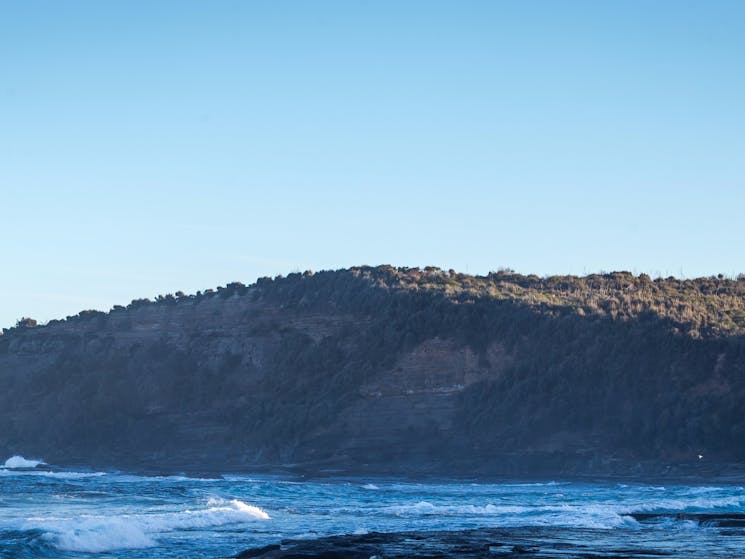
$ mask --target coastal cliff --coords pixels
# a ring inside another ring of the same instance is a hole
[[[159,296],[155,301],[139,300],[105,313],[89,311],[41,326],[26,321],[0,335],[0,453],[41,456],[52,463],[175,471],[226,471],[283,468],[336,473],[484,475],[675,474],[715,473],[745,462],[745,279],[656,280],[623,272],[583,277],[538,278],[505,271],[477,277],[432,268],[414,269],[382,266],[264,278],[249,286],[237,283],[202,293]]]

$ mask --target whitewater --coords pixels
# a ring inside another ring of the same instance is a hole
[[[0,469],[0,557],[9,559],[90,557],[95,558],[214,558],[231,556],[247,548],[275,543],[285,538],[316,538],[324,535],[421,530],[455,530],[485,527],[537,527],[577,531],[577,536],[651,542],[686,557],[745,557],[745,530],[711,528],[688,520],[665,519],[658,522],[638,522],[631,513],[745,513],[745,487],[734,485],[701,485],[547,481],[530,483],[480,483],[446,480],[415,482],[390,479],[364,479],[308,480],[275,476],[224,475],[216,478],[193,478],[182,476],[148,476],[57,468],[38,460],[10,457]]]

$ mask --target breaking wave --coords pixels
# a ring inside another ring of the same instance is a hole
[[[0,476],[37,476],[69,480],[107,476],[107,480],[116,483],[169,482],[204,482],[211,483],[221,481],[221,478],[202,478],[177,475],[167,476],[150,476],[112,473],[95,471],[82,472],[70,471],[53,471],[37,468],[41,465],[46,465],[44,461],[26,460],[21,457],[14,457],[5,462],[5,467],[0,467]],[[29,466],[24,464],[35,464],[35,466]]]
[[[562,505],[524,506],[507,504],[465,505],[435,505],[425,500],[415,504],[390,507],[387,512],[397,516],[430,516],[447,517],[488,516],[491,525],[507,527],[523,525],[550,526],[561,526],[606,529],[615,528],[620,526],[637,527],[638,521],[604,505]]]
[[[745,505],[745,499],[741,496],[725,496],[723,497],[702,497],[671,499],[659,499],[646,504],[641,504],[632,511],[627,512],[690,512],[713,511],[711,512],[738,510]]]
[[[523,506],[509,505],[496,505],[492,504],[480,505],[436,505],[426,501],[421,501],[413,504],[409,504],[392,506],[387,508],[386,512],[399,516],[420,515],[446,515],[450,516],[471,515],[482,515],[511,514],[529,512],[535,510],[535,508]]]
[[[222,481],[223,478],[219,477],[212,478],[196,477],[192,477],[180,475],[151,475],[119,474],[109,474],[112,482],[132,483],[151,482],[200,482],[212,483]]]
[[[107,474],[103,472],[68,472],[62,471],[58,472],[39,470],[28,470],[0,469],[0,475],[11,476],[30,476],[45,477],[70,480],[104,476]]]
[[[34,468],[37,466],[46,463],[42,460],[27,459],[22,456],[18,455],[14,455],[6,460],[4,464],[4,468],[9,469],[30,468]]]
[[[745,503],[745,498],[734,496],[716,498],[703,498],[659,499],[647,504],[640,504],[585,503],[565,503],[528,505],[504,504],[487,504],[483,505],[461,504],[434,504],[428,501],[384,507],[382,513],[400,517],[444,517],[489,516],[491,524],[505,527],[523,525],[550,526],[561,526],[606,529],[621,527],[634,528],[639,527],[639,522],[630,515],[641,512],[661,512],[740,511]]]
[[[271,517],[262,509],[239,500],[210,499],[207,503],[207,508],[196,510],[187,509],[179,512],[152,514],[137,514],[113,516],[83,515],[71,518],[28,518],[26,529],[41,529],[44,533],[44,537],[56,547],[64,551],[99,553],[124,549],[134,549],[156,546],[158,535],[176,531],[211,528],[260,520],[267,520]]]

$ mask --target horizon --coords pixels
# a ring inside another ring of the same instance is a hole
[[[741,208],[745,207],[745,76],[743,65],[745,4],[733,0],[596,3],[586,1],[353,3],[334,1],[285,5],[268,2],[111,2],[34,0],[4,7],[0,25],[0,187],[0,218],[6,230],[0,245],[5,272],[0,279],[0,328],[28,316],[41,322],[177,290],[191,293],[230,281],[286,274],[291,270],[348,268],[359,262],[387,262],[395,266],[452,268],[475,276],[508,266],[524,274],[577,276],[607,270],[627,270],[656,277],[735,277],[744,271]]]

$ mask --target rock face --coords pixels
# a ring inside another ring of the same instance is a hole
[[[486,557],[531,557],[537,559],[545,559],[555,557],[565,557],[571,546],[584,553],[583,557],[591,557],[588,546],[565,544],[559,546],[561,555],[552,552],[550,545],[541,550],[536,541],[515,535],[503,530],[478,529],[461,531],[385,533],[373,533],[362,535],[344,535],[308,540],[286,540],[281,543],[244,551],[235,556],[236,559],[365,559],[376,558],[380,559],[415,558],[442,558],[482,559]]]
[[[701,559],[713,557],[734,557],[721,549],[724,542],[731,551],[745,538],[743,530],[710,531],[708,537],[699,542],[694,536],[687,541],[681,541],[680,535],[669,529],[635,530],[601,530],[552,527],[524,527],[504,529],[484,528],[469,530],[432,532],[420,531],[393,533],[371,533],[363,535],[345,535],[326,537],[313,540],[285,540],[280,543],[243,551],[235,559],[402,559],[406,558],[453,559],[521,558],[526,559],[625,559],[663,557],[683,557]]]
[[[541,302],[522,286],[521,296],[495,296],[498,285],[477,296],[466,291],[451,293],[462,279],[438,271],[427,281],[446,281],[445,290],[405,285],[413,271],[386,268],[356,269],[259,281],[249,288],[238,283],[198,296],[164,297],[155,302],[136,301],[107,313],[87,312],[49,325],[11,329],[0,338],[0,452],[44,457],[47,462],[104,467],[215,471],[289,467],[328,473],[550,475],[585,473],[716,473],[726,464],[745,460],[745,414],[739,404],[745,396],[745,352],[742,337],[717,335],[695,339],[670,320],[642,313],[635,317],[590,316],[566,305]]]

